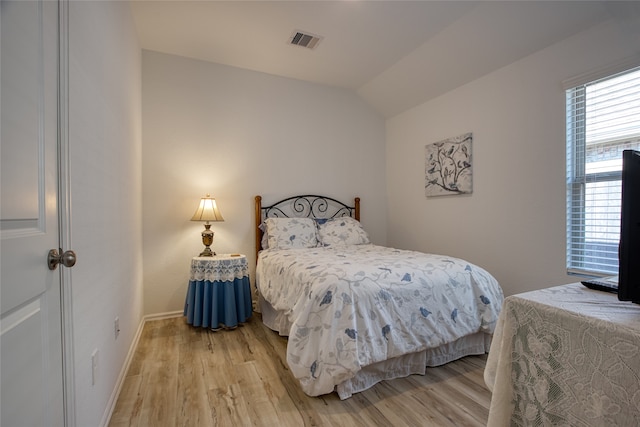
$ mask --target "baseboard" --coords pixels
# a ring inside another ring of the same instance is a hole
[[[164,319],[184,316],[184,312],[181,310],[179,311],[175,311],[162,313],[158,313],[144,316],[143,320],[145,321],[158,320]]]
[[[120,372],[112,394],[109,400],[105,414],[100,424],[101,427],[106,427],[108,426],[120,393],[127,373],[138,345],[142,332],[147,321],[159,320],[183,316],[183,311],[173,311],[175,312],[156,313],[158,314],[147,315],[142,318],[133,340],[131,344],[124,364]]]

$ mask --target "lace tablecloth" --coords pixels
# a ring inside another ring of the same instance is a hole
[[[237,278],[242,278],[249,275],[249,271],[246,256],[242,255],[227,255],[218,255],[211,257],[194,257],[191,262],[190,280],[195,281],[209,280],[210,281],[232,281]]]
[[[616,295],[588,289],[578,283],[510,296],[505,299],[491,346],[484,375],[492,394],[488,426],[640,426],[640,305],[618,301]]]

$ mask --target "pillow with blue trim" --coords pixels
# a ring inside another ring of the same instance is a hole
[[[269,218],[264,221],[265,225],[268,245],[268,249],[308,248],[318,246],[316,226],[314,220],[310,218]]]
[[[362,226],[360,222],[350,217],[338,217],[330,219],[323,223],[318,223],[318,239],[320,246],[342,246],[351,245],[370,244],[369,236]]]

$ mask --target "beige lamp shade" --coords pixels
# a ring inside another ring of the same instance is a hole
[[[217,206],[215,199],[208,194],[200,200],[200,203],[196,211],[190,221],[224,221],[224,220]]]
[[[206,197],[202,198],[198,207],[190,221],[205,221],[204,225],[205,229],[202,233],[202,241],[205,246],[205,250],[199,256],[212,256],[217,255],[210,248],[210,246],[213,242],[214,232],[210,228],[210,221],[224,221],[224,220],[217,206],[214,198],[207,194]]]

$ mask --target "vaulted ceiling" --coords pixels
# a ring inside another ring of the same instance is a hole
[[[635,3],[633,11],[638,12],[638,2],[586,1],[388,1],[381,0],[305,1],[281,1],[133,0],[132,8],[142,48],[352,90],[386,117],[390,117],[473,80],[612,17],[620,19],[620,6],[629,9],[629,3]],[[320,42],[312,49],[291,45],[290,40],[295,31],[321,36]]]

